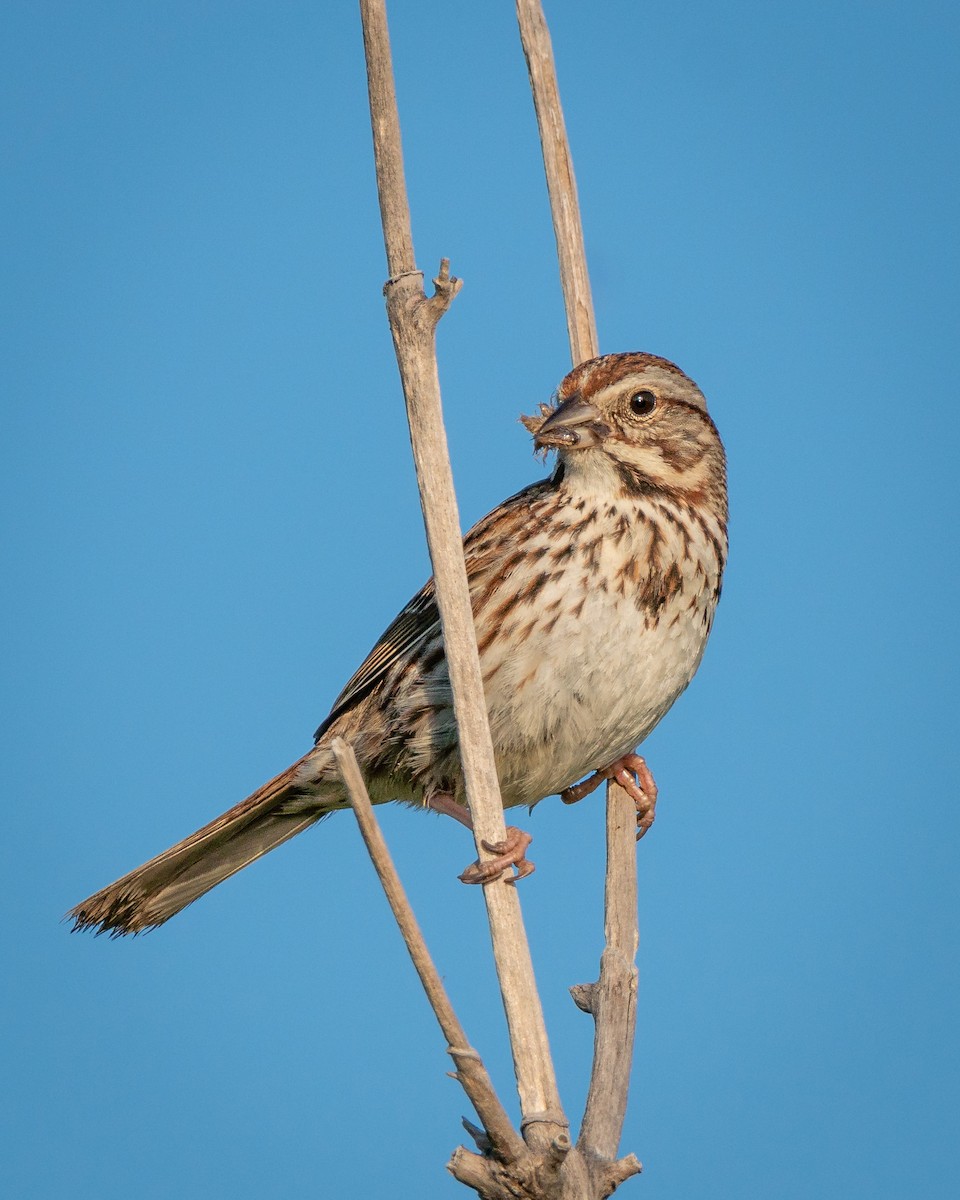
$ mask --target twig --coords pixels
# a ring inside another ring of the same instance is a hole
[[[636,1024],[637,971],[634,962],[638,946],[637,883],[634,806],[628,794],[612,782],[607,789],[607,861],[605,887],[605,945],[598,983],[572,989],[576,1004],[595,1017],[594,1055],[587,1104],[577,1145],[588,1157],[609,1160],[616,1155],[625,1116]],[[572,358],[575,365],[599,352],[574,172],[563,117],[550,37],[540,0],[516,0],[516,10],[540,134],[558,254]],[[632,1156],[616,1165],[630,1174],[641,1168]]]
[[[460,286],[443,263],[434,299],[426,300],[415,264],[403,174],[402,155],[384,0],[360,0],[383,231],[391,277],[385,288],[388,313],[403,386],[452,689],[467,796],[481,859],[488,855],[481,843],[503,841],[505,831],[462,550],[462,540],[442,416],[435,350],[435,325]],[[530,1146],[542,1151],[567,1134],[516,890],[498,881],[483,887],[495,957],[508,1025],[523,1119],[524,1138]]]
[[[378,194],[389,276],[393,281],[408,272],[416,272],[410,215],[406,189],[399,120],[386,15],[385,0],[360,0],[370,110],[373,135]]]
[[[598,341],[589,281],[575,178],[562,110],[550,36],[540,0],[517,0],[516,10],[538,123],[550,199],[573,365],[598,355]]]
[[[633,800],[618,786],[609,788],[607,800],[607,867],[605,893],[605,948],[602,954],[599,981],[590,987],[586,1005],[575,995],[575,1001],[593,1014],[595,1021],[594,1055],[588,1094],[578,1145],[589,1156],[609,1160],[616,1157],[625,1116],[636,1022],[638,972],[634,962],[638,946],[636,846],[635,838],[636,816]]]
[[[466,1034],[454,1010],[432,959],[373,812],[373,808],[352,747],[342,739],[335,738],[331,747],[348,790],[363,838],[416,970],[448,1044],[448,1052],[456,1063],[458,1077],[482,1122],[492,1150],[506,1162],[516,1162],[524,1156],[527,1147],[516,1132],[494,1089],[485,1067],[476,1051],[470,1047]]]

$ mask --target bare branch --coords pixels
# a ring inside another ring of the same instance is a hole
[[[362,835],[416,970],[448,1045],[448,1050],[457,1067],[457,1075],[483,1124],[493,1150],[506,1161],[516,1161],[526,1153],[525,1144],[515,1130],[495,1091],[480,1056],[469,1045],[466,1034],[455,1012],[434,964],[378,824],[352,746],[338,737],[330,744],[350,796]]]
[[[599,981],[590,988],[589,1005],[595,1019],[594,1054],[588,1096],[578,1146],[589,1156],[608,1160],[616,1157],[625,1117],[635,1035],[638,973],[634,962],[638,945],[636,846],[635,842],[636,812],[632,800],[618,785],[607,789],[607,865],[605,899],[605,948],[602,954]]]
[[[465,783],[480,859],[489,856],[482,843],[504,841],[505,830],[462,551],[462,540],[442,416],[435,350],[436,323],[458,286],[441,267],[436,298],[426,301],[414,263],[384,0],[361,0],[380,205],[391,278],[385,288],[390,323],[402,381],[453,694]],[[527,1143],[542,1150],[566,1129],[516,890],[499,881],[483,886],[496,962],[506,1013]]]
[[[634,802],[613,782],[607,788],[607,861],[605,895],[606,948],[602,956],[599,983],[571,989],[577,1005],[595,1016],[594,1057],[586,1109],[578,1145],[589,1156],[610,1160],[616,1155],[625,1115],[636,1023],[637,972],[634,963],[638,941]],[[599,352],[573,165],[562,111],[550,37],[540,0],[516,0],[517,17],[537,116],[556,239],[572,359],[575,365]]]
[[[538,123],[550,199],[573,365],[598,355],[598,341],[589,281],[575,178],[562,110],[550,36],[540,0],[516,0],[516,10]]]
[[[629,1178],[642,1172],[643,1168],[641,1163],[635,1155],[631,1154],[614,1162],[605,1165],[594,1174],[597,1200],[602,1200],[613,1193],[617,1187]]]
[[[405,179],[398,109],[397,105],[385,5],[384,0],[360,0],[378,194],[388,268],[390,279],[396,279],[406,272],[416,271],[410,216]]]

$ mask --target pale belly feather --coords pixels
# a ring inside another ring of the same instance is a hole
[[[706,634],[701,612],[681,612],[675,624],[669,608],[663,614],[666,619],[647,625],[631,599],[597,591],[590,596],[579,616],[562,617],[548,637],[531,636],[522,650],[490,682],[488,701],[505,805],[528,804],[559,791],[595,769],[633,750],[659,721],[692,678],[703,652]],[[689,599],[683,596],[671,607],[686,607]]]
[[[535,600],[538,610],[547,615],[556,599],[556,622],[534,621],[526,638],[502,640],[512,650],[496,663],[484,657],[488,706],[505,806],[532,804],[633,750],[645,738],[692,679],[702,657],[710,626],[720,565],[703,538],[690,540],[689,531],[686,539],[675,533],[660,546],[663,570],[676,562],[680,575],[679,588],[655,615],[637,603],[637,588],[616,584],[626,548],[605,537],[596,566],[588,572],[590,587],[583,589],[584,564],[576,559],[550,579]],[[638,525],[629,550],[643,562],[649,551],[649,535]],[[575,597],[586,597],[579,613]]]

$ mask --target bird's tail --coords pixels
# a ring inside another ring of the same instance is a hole
[[[110,932],[112,936],[140,932],[159,925],[227,878],[340,806],[333,799],[325,808],[320,798],[306,809],[303,804],[305,791],[299,771],[303,758],[234,807],[176,845],[75,906],[66,916],[74,921],[74,931],[95,928],[98,933]]]

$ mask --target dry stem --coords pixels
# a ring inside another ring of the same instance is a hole
[[[595,1054],[587,1109],[577,1149],[572,1149],[561,1107],[516,891],[498,882],[483,887],[507,1019],[522,1110],[523,1141],[514,1132],[443,991],[382,842],[351,751],[341,742],[336,752],[371,853],[458,1068],[457,1073],[484,1123],[485,1134],[466,1123],[482,1153],[458,1150],[448,1166],[455,1176],[492,1200],[521,1197],[543,1200],[606,1196],[641,1167],[634,1157],[614,1160],[625,1110],[636,1003],[636,884],[632,802],[618,787],[608,788],[606,915],[607,942],[598,983],[580,990],[579,1002],[596,1016]],[[481,859],[486,855],[481,842],[502,840],[504,827],[462,551],[460,528],[442,419],[435,349],[436,325],[461,286],[442,261],[434,296],[427,299],[415,264],[384,0],[360,0],[381,214],[390,277],[384,291],[405,397],[453,693],[467,794]],[[598,353],[575,186],[547,30],[538,0],[517,0],[517,11],[541,133],[574,363]]]
[[[500,842],[505,831],[462,550],[462,540],[442,415],[435,349],[435,325],[460,285],[442,264],[435,297],[426,301],[414,260],[384,0],[361,0],[377,177],[390,277],[384,292],[404,392],[453,694],[467,798],[474,824],[479,857],[488,857],[481,842]],[[567,1133],[516,890],[498,881],[483,887],[508,1025],[527,1142],[541,1149]]]
[[[586,1154],[612,1160],[616,1153],[625,1117],[636,1024],[637,971],[634,962],[638,945],[637,884],[634,806],[629,796],[613,782],[607,788],[607,861],[605,891],[605,945],[598,983],[573,990],[576,1002],[595,1017],[595,1044],[588,1099],[578,1145]],[[550,37],[540,0],[517,0],[516,11],[538,122],[556,239],[573,365],[598,354],[598,344],[572,159],[566,134]]]
[[[550,199],[573,366],[598,354],[598,341],[589,281],[575,178],[562,110],[550,36],[540,0],[516,0],[516,11],[538,124]]]
[[[341,738],[332,741],[333,752],[348,790],[363,838],[422,984],[448,1045],[448,1051],[457,1066],[457,1076],[481,1120],[492,1150],[505,1161],[516,1162],[524,1155],[525,1147],[497,1096],[480,1056],[470,1045],[433,962],[378,824],[352,747]]]

